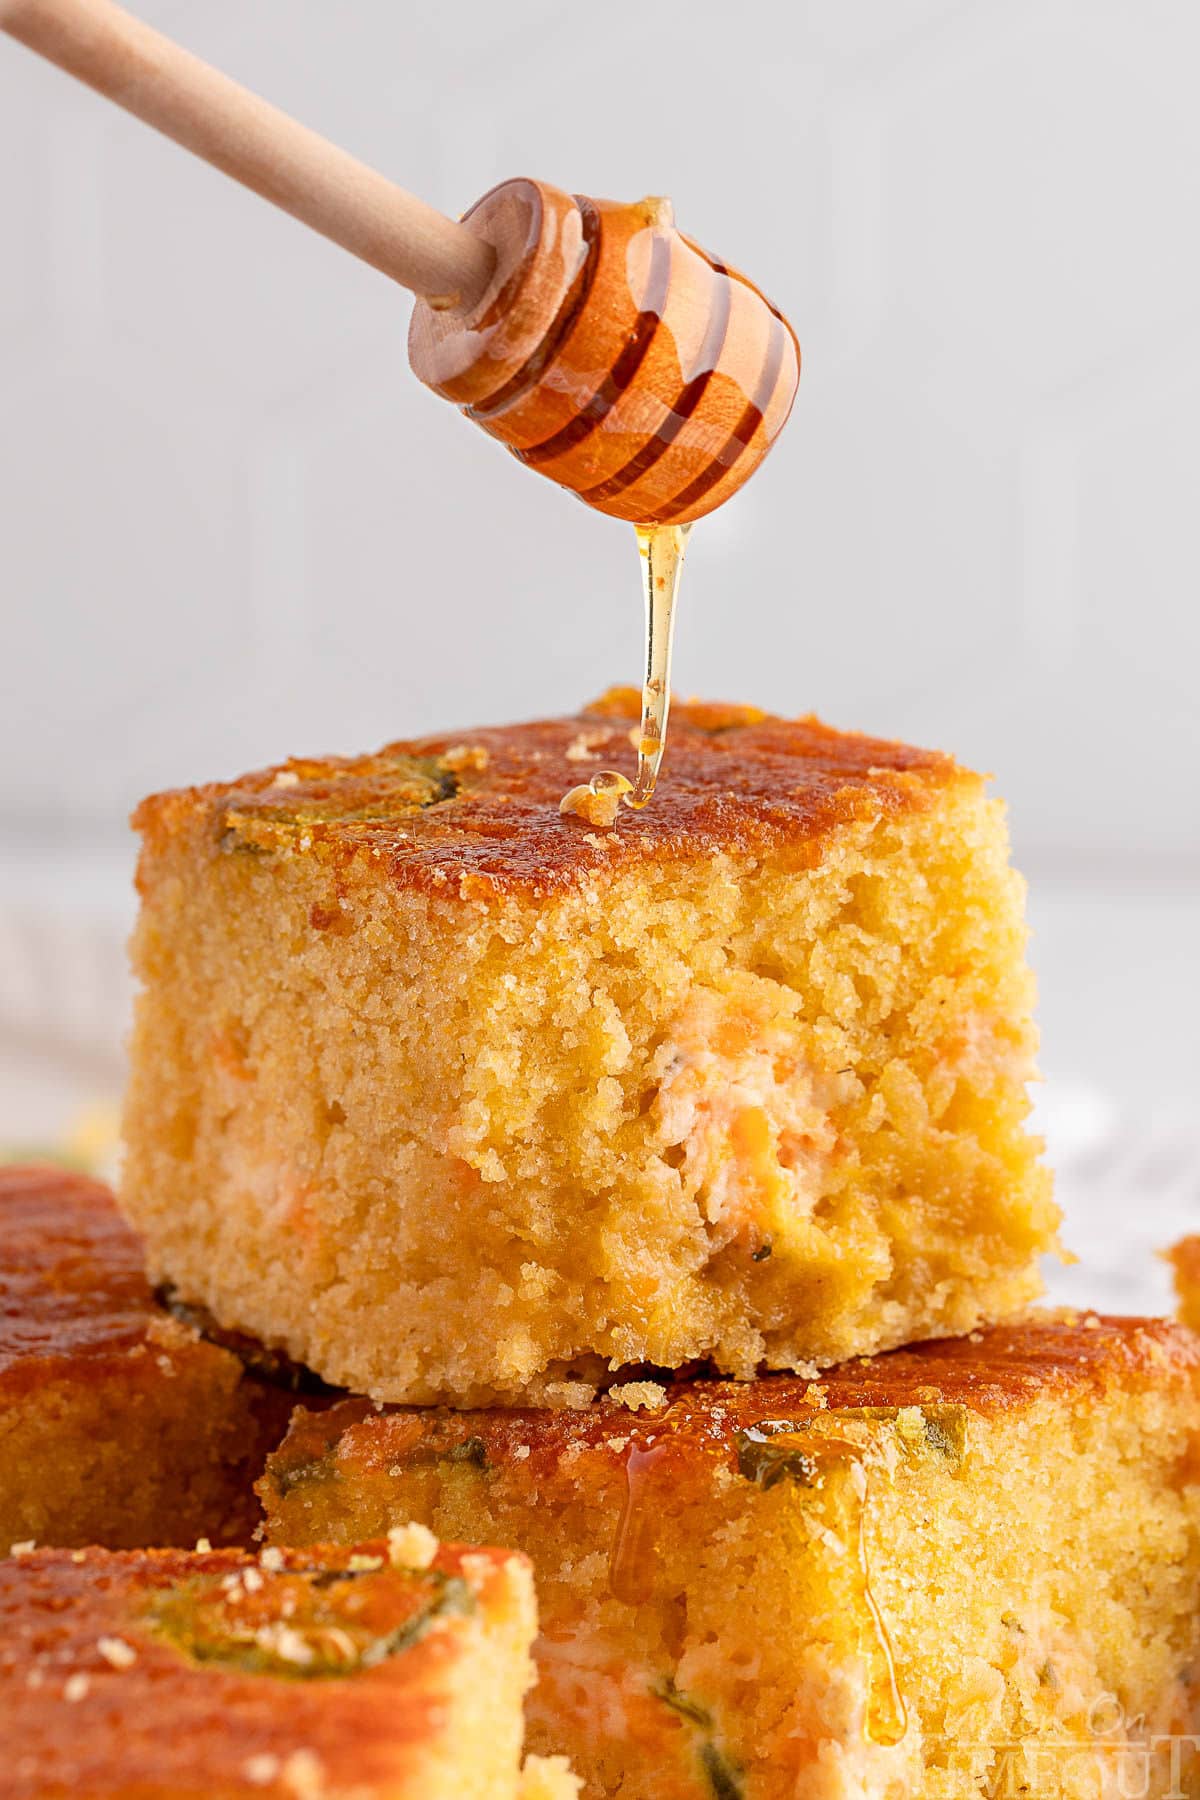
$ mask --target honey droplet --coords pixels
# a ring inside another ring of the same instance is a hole
[[[593,793],[603,796],[613,794],[619,798],[631,790],[633,785],[627,777],[617,771],[601,770],[594,775],[588,785]]]
[[[658,1561],[657,1533],[660,1510],[651,1503],[647,1490],[650,1475],[667,1450],[667,1444],[659,1443],[641,1447],[632,1444],[627,1452],[624,1464],[625,1494],[609,1560],[609,1581],[612,1595],[626,1605],[642,1604],[652,1597]]]
[[[628,778],[618,772],[603,770],[593,775],[589,782],[575,786],[564,795],[559,804],[560,815],[574,814],[595,828],[610,829],[615,822],[622,797],[632,791],[633,785]]]

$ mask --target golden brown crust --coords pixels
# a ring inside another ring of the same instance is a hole
[[[826,1374],[819,1383],[830,1407],[885,1404],[962,1403],[979,1413],[994,1413],[1024,1406],[1046,1395],[1089,1392],[1098,1397],[1111,1390],[1133,1390],[1170,1376],[1194,1378],[1200,1367],[1200,1349],[1169,1320],[1065,1312],[1029,1315],[1025,1320],[952,1339],[911,1346],[881,1356],[858,1359]]]
[[[1189,1235],[1179,1240],[1166,1254],[1180,1279],[1190,1284],[1200,1284],[1200,1235]]]
[[[409,1793],[406,1776],[446,1731],[445,1682],[462,1656],[464,1620],[510,1617],[527,1583],[525,1558],[508,1552],[441,1546],[426,1570],[393,1567],[387,1541],[342,1549],[267,1552],[261,1559],[237,1551],[39,1552],[0,1563],[0,1712],[6,1720],[5,1759],[13,1795],[204,1793],[211,1796],[300,1796],[315,1792]]]
[[[119,1214],[110,1191],[98,1181],[52,1166],[0,1168],[0,1550],[25,1538],[59,1545],[193,1542],[202,1533],[216,1542],[245,1542],[260,1521],[251,1485],[286,1427],[294,1395],[272,1381],[252,1379],[245,1359],[203,1339],[193,1325],[170,1316],[158,1303],[143,1272],[143,1246]]]
[[[221,1329],[204,1309],[174,1303],[169,1293],[153,1291],[144,1272],[144,1246],[118,1211],[111,1190],[99,1180],[53,1165],[0,1166],[0,1394],[9,1395],[57,1375],[97,1374],[100,1368],[127,1364],[129,1352],[191,1352],[214,1363],[229,1354],[270,1389],[307,1394],[310,1405],[330,1390],[308,1371],[258,1341]]]
[[[397,741],[372,756],[291,761],[228,783],[167,792],[144,800],[132,818],[151,850],[198,821],[211,822],[214,847],[278,854],[298,850],[339,864],[366,854],[398,885],[435,888],[476,881],[479,893],[571,885],[587,875],[648,859],[687,861],[723,852],[740,855],[789,852],[804,864],[831,829],[859,820],[921,808],[953,780],[978,781],[944,755],[832,729],[811,718],[787,720],[747,707],[697,702],[679,703],[673,708],[666,777],[653,803],[641,813],[624,812],[615,832],[600,836],[558,812],[563,793],[606,765],[633,765],[627,729],[638,717],[638,695],[618,688],[577,716]]]
[[[508,1467],[519,1449],[533,1479],[579,1449],[608,1449],[622,1462],[629,1446],[667,1438],[681,1450],[705,1451],[735,1461],[737,1433],[765,1421],[802,1421],[855,1409],[960,1406],[984,1418],[1020,1410],[1040,1400],[1066,1395],[1095,1398],[1172,1379],[1200,1385],[1200,1343],[1172,1321],[1060,1313],[1031,1316],[1028,1320],[850,1361],[812,1380],[791,1374],[765,1375],[751,1382],[663,1378],[664,1405],[634,1411],[617,1399],[602,1398],[575,1412],[523,1409],[464,1412],[445,1409],[376,1411],[368,1401],[346,1400],[322,1415],[298,1412],[276,1456],[269,1460],[265,1494],[270,1511],[271,1483],[279,1472],[318,1462],[332,1450],[362,1473],[381,1472],[419,1445],[433,1456],[453,1457],[477,1443],[479,1461]]]
[[[10,1393],[46,1376],[75,1369],[92,1371],[146,1343],[151,1332],[156,1346],[176,1334],[181,1343],[195,1341],[160,1310],[145,1277],[141,1244],[116,1209],[111,1193],[101,1182],[50,1165],[0,1168],[0,1391]]]
[[[1179,1304],[1179,1317],[1191,1330],[1200,1330],[1200,1235],[1190,1235],[1184,1237],[1165,1253],[1166,1259],[1172,1266],[1174,1285]]]

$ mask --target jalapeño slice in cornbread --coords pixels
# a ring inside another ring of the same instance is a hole
[[[665,1800],[961,1800],[964,1795],[1089,1796],[1200,1791],[1189,1735],[1200,1730],[1200,1344],[1171,1322],[1052,1315],[846,1364],[815,1381],[780,1375],[750,1381],[639,1382],[582,1410],[384,1411],[350,1400],[321,1416],[298,1413],[262,1484],[270,1536],[279,1542],[346,1541],[412,1517],[439,1531],[522,1548],[535,1564],[541,1616],[540,1678],[528,1704],[532,1746],[566,1750],[591,1796],[651,1796]]]
[[[614,695],[583,716],[402,743],[358,760],[296,761],[233,783],[164,794],[142,804],[136,1019],[122,1201],[147,1240],[155,1277],[338,1383],[382,1399],[469,1404],[522,1397],[553,1405],[589,1399],[610,1368],[709,1359],[726,1374],[808,1366],[1009,1315],[1038,1291],[1037,1256],[1053,1242],[1057,1216],[1026,1120],[1034,1044],[1020,881],[1009,867],[1002,807],[947,757],[733,707],[682,705],[674,711],[668,775],[650,806],[603,832],[558,812],[563,790],[625,758],[637,697]]]
[[[525,1558],[505,1552],[442,1547],[418,1527],[351,1550],[288,1552],[34,1552],[0,1565],[0,1715],[4,1720],[4,1794],[13,1800],[84,1794],[91,1800],[235,1799],[251,1795],[277,1800],[511,1800],[520,1793],[546,1800],[569,1800],[577,1788],[560,1763],[532,1767],[527,1788],[520,1787],[523,1695],[534,1676],[529,1651],[537,1616]]]
[[[102,1183],[52,1167],[0,1168],[0,1552],[17,1542],[128,1547],[193,1543],[202,1535],[217,1543],[247,1541],[260,1518],[252,1485],[286,1425],[294,1398],[247,1376],[239,1358],[208,1342],[157,1305],[143,1274],[143,1250]]]

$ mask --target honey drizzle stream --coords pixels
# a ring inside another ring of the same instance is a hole
[[[645,525],[635,527],[642,569],[645,610],[645,668],[640,721],[633,734],[638,760],[634,783],[613,769],[599,769],[587,784],[571,789],[560,804],[560,811],[575,813],[591,823],[612,826],[621,802],[640,811],[653,796],[664,753],[671,695],[670,678],[675,613],[685,552],[691,527],[690,523],[682,525]]]
[[[907,1708],[899,1682],[891,1638],[883,1613],[871,1588],[866,1529],[869,1503],[869,1475],[860,1446],[844,1439],[797,1431],[774,1435],[771,1442],[792,1445],[820,1471],[819,1482],[840,1465],[847,1475],[853,1518],[847,1552],[857,1560],[856,1599],[859,1605],[867,1679],[864,1725],[867,1740],[882,1747],[895,1747],[906,1737],[908,1722]],[[662,1522],[662,1508],[653,1504],[649,1478],[669,1448],[661,1439],[629,1447],[624,1462],[625,1493],[608,1561],[610,1592],[625,1605],[637,1606],[652,1599],[659,1562],[658,1535]]]
[[[854,1468],[855,1488],[861,1482],[858,1504],[857,1553],[861,1586],[860,1597],[871,1626],[873,1643],[867,1652],[868,1684],[865,1725],[867,1737],[877,1745],[891,1747],[900,1743],[907,1732],[907,1708],[898,1679],[892,1642],[883,1614],[871,1588],[866,1536],[868,1496],[868,1475],[860,1461]]]
[[[871,1481],[861,1446],[842,1438],[799,1432],[779,1434],[771,1440],[778,1444],[784,1437],[820,1467],[826,1457],[846,1468],[853,1512],[852,1543],[846,1549],[857,1558],[856,1598],[859,1604],[864,1657],[867,1667],[867,1689],[864,1724],[868,1740],[882,1747],[895,1747],[905,1738],[908,1723],[907,1708],[898,1678],[891,1637],[881,1609],[871,1587],[866,1532]]]
[[[653,794],[664,752],[670,701],[670,673],[676,602],[691,524],[679,526],[663,525],[637,526],[636,533],[642,569],[645,607],[646,662],[638,745],[638,767],[633,789],[624,796],[625,803],[636,810],[644,807]]]
[[[627,1605],[640,1605],[652,1597],[658,1557],[657,1536],[660,1515],[658,1509],[649,1504],[644,1489],[648,1475],[664,1454],[666,1445],[653,1442],[644,1447],[634,1445],[629,1448],[624,1461],[625,1494],[610,1554],[609,1569],[610,1588],[615,1598]]]

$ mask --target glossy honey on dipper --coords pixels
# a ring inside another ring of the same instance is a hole
[[[478,201],[464,220],[497,248],[497,272],[478,306],[464,315],[417,303],[410,332],[410,359],[416,375],[503,443],[528,467],[562,484],[595,509],[640,525],[684,525],[710,512],[735,492],[763,460],[789,415],[799,380],[800,354],[791,326],[754,285],[676,231],[670,202],[656,197],[626,204],[567,195],[545,183],[506,182]]]

